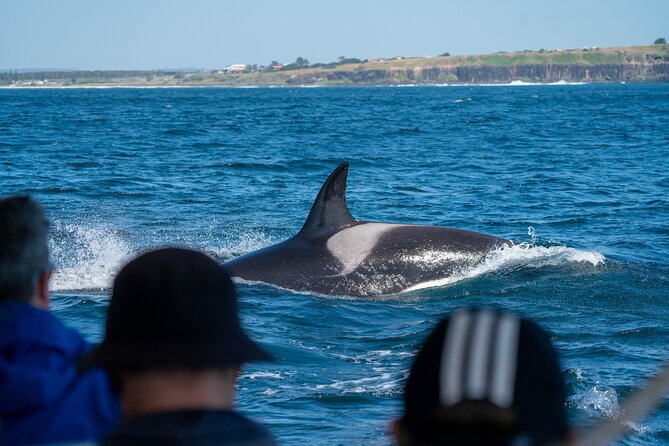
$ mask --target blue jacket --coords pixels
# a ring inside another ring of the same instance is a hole
[[[105,435],[120,422],[121,414],[118,398],[113,392],[105,373],[100,369],[81,374],[77,369],[76,362],[90,346],[76,331],[65,326],[51,314],[21,302],[0,302],[0,446],[19,445],[48,444],[89,441],[94,441]]]

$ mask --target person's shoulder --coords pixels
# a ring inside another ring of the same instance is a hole
[[[0,337],[3,343],[20,344],[31,350],[41,351],[62,352],[67,358],[80,356],[91,346],[78,331],[65,325],[55,316],[47,311],[34,307],[26,302],[0,302]]]
[[[237,433],[242,434],[250,438],[265,439],[271,440],[271,442],[265,443],[256,443],[259,444],[275,444],[273,437],[267,428],[258,422],[238,412],[234,411],[221,410],[207,412],[208,422],[214,425],[227,425],[227,433]]]
[[[47,311],[35,307],[25,302],[15,301],[0,302],[0,324],[3,336],[10,336],[26,340],[32,340],[48,344],[74,344],[81,348],[86,343],[80,333],[64,324],[54,315]]]
[[[144,444],[162,444],[198,446],[203,445],[212,446],[216,445],[225,446],[273,446],[277,444],[269,430],[259,423],[235,411],[221,410],[187,410],[145,416],[126,422],[101,444],[105,446],[114,446]]]

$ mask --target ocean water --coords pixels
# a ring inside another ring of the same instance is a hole
[[[353,216],[363,220],[451,226],[511,239],[516,247],[491,254],[481,266],[465,272],[454,284],[377,298],[356,298],[295,293],[260,284],[239,284],[243,325],[277,360],[246,366],[239,382],[237,405],[241,411],[267,424],[283,445],[392,444],[389,423],[400,414],[403,385],[414,354],[439,319],[463,305],[484,305],[506,308],[533,319],[553,333],[569,392],[569,420],[583,429],[616,414],[625,398],[669,359],[669,85],[633,85],[629,84],[484,87],[202,89],[0,89],[0,195],[31,193],[46,206],[52,223],[51,247],[56,270],[51,284],[55,314],[94,341],[101,340],[113,276],[128,259],[152,247],[174,245],[198,247],[223,261],[288,238],[299,230],[324,179],[341,161],[349,161],[348,202]],[[621,445],[669,445],[669,404],[666,399],[651,416],[632,425]]]

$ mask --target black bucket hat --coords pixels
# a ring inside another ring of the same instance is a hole
[[[401,422],[415,442],[429,444],[480,445],[506,445],[510,444],[539,445],[556,442],[565,438],[568,429],[566,415],[566,392],[556,352],[547,333],[531,321],[517,317],[507,312],[486,308],[470,308],[460,310],[438,324],[416,356],[405,387],[405,414]]]
[[[175,368],[202,368],[225,367],[251,361],[271,359],[244,332],[240,325],[234,286],[229,276],[217,262],[201,252],[178,248],[166,248],[144,254],[128,263],[120,272],[114,282],[103,342],[84,357],[80,363],[83,368],[99,366],[114,370],[137,370]]]

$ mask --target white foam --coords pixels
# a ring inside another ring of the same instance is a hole
[[[560,80],[555,82],[528,82],[520,80],[515,80],[505,84],[496,84],[502,86],[533,86],[556,85],[582,85],[586,82],[568,82],[564,80]]]
[[[390,350],[373,350],[368,353],[371,355],[376,355],[382,357],[388,356],[394,353]]]
[[[380,373],[373,377],[367,377],[355,379],[338,381],[328,384],[319,384],[314,387],[314,391],[325,392],[329,392],[333,391],[338,393],[349,394],[388,394],[397,392],[401,388],[401,384],[404,380],[404,376],[395,376],[390,373]]]
[[[118,231],[101,226],[95,226],[76,224],[62,224],[56,220],[53,229],[54,236],[50,239],[50,248],[54,265],[54,273],[50,285],[52,291],[74,290],[107,289],[111,287],[114,276],[133,253],[129,244],[119,235]]]
[[[434,86],[457,87],[506,87],[513,86],[511,87],[520,86],[560,86],[558,85],[571,86],[584,85],[588,82],[569,82],[562,80],[554,82],[528,82],[520,80],[516,80],[506,83],[464,83],[442,84],[437,84]]]
[[[588,263],[594,266],[599,266],[605,262],[605,258],[601,253],[590,251],[581,251],[576,249],[563,246],[551,246],[549,247],[537,246],[527,243],[522,243],[511,246],[503,246],[489,253],[483,262],[470,270],[461,273],[460,279],[475,277],[488,272],[500,269],[505,266],[518,264],[519,265],[535,267],[556,266],[572,262],[577,262]]]
[[[492,251],[486,255],[483,261],[470,268],[466,267],[451,276],[414,285],[403,291],[412,291],[451,284],[465,279],[469,279],[510,266],[520,266],[537,268],[549,266],[557,266],[573,262],[580,262],[589,264],[593,266],[599,266],[605,262],[605,258],[601,253],[589,251],[583,251],[563,246],[552,246],[548,247],[538,246],[528,243],[523,243],[510,246],[504,245]],[[425,257],[426,262],[434,261],[436,265],[440,260],[457,260],[468,261],[470,265],[476,260],[476,255],[465,253],[441,253],[437,252]]]
[[[279,373],[267,372],[252,372],[254,373],[242,374],[239,379],[249,379],[254,380],[260,378],[283,379],[285,379]]]

